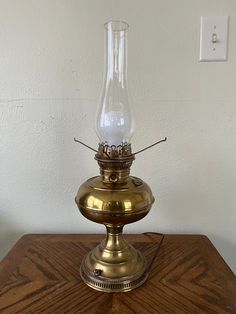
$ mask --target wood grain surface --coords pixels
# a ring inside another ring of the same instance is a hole
[[[0,264],[0,313],[57,313],[141,313],[184,313],[188,314],[197,313],[229,313],[236,314],[236,278],[207,237],[198,235],[170,235],[145,234],[125,236],[134,246],[141,250],[148,260],[150,269],[149,279],[144,285],[132,291],[125,293],[106,293],[98,292],[86,286],[81,280],[79,274],[79,266],[84,255],[98,243],[105,236],[97,235],[27,235],[22,237]]]

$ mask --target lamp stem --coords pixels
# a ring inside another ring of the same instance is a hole
[[[106,249],[111,251],[116,252],[124,249],[124,247],[127,247],[123,238],[122,232],[123,230],[123,225],[121,226],[106,226],[107,232],[106,238],[105,241],[105,245]]]

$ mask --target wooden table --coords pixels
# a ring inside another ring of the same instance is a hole
[[[53,314],[64,313],[117,313],[121,314],[128,313],[184,313],[189,314],[198,313],[236,313],[236,278],[207,237],[199,235],[160,235],[151,233],[143,235],[132,235],[126,236],[131,243],[142,251],[148,259],[150,267],[150,275],[148,281],[143,285],[135,290],[125,293],[106,293],[98,292],[86,286],[81,280],[79,274],[79,267],[83,256],[105,236],[97,235],[26,235],[21,238],[0,264],[0,313],[34,313],[49,313]]]

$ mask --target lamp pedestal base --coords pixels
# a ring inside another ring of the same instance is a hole
[[[122,235],[122,227],[107,227],[107,237],[100,244],[87,254],[82,262],[80,270],[81,277],[87,285],[94,289],[105,292],[124,292],[129,291],[139,286],[145,282],[148,276],[146,259],[143,255],[125,240]]]

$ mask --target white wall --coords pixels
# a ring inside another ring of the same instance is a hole
[[[143,220],[126,228],[126,232],[152,231],[170,233],[200,233],[208,236],[235,272],[236,270],[236,218],[235,203],[236,181],[236,129],[235,125],[236,113],[236,0],[161,0],[49,0],[0,0],[0,249],[2,257],[23,233],[42,232],[95,233],[104,231],[103,227],[89,221],[80,215],[74,202],[74,197],[80,184],[89,177],[99,173],[93,153],[72,142],[74,135],[92,146],[97,147],[97,138],[92,128],[103,76],[103,23],[111,19],[122,19],[130,23],[129,42],[129,90],[136,115],[136,134],[133,140],[134,151],[168,135],[168,142],[137,156],[131,172],[149,183],[157,200],[150,214]],[[230,15],[229,62],[198,63],[200,15]]]

